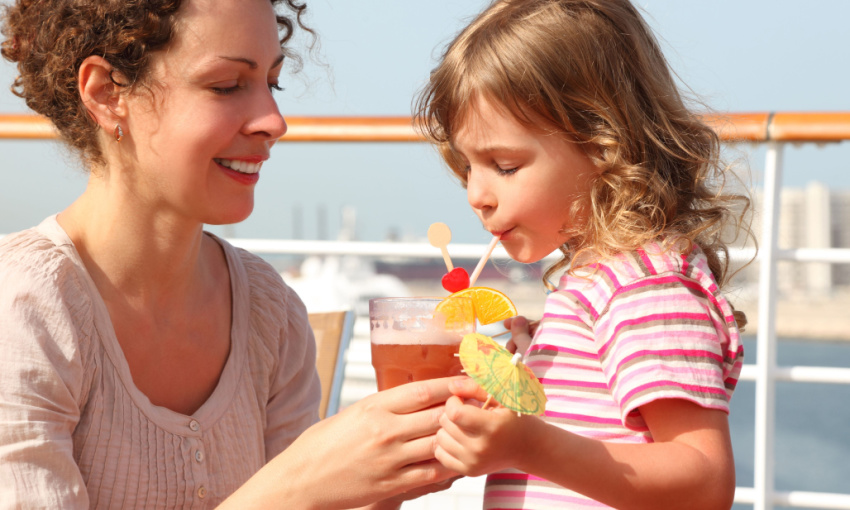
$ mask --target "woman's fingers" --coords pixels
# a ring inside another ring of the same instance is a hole
[[[400,439],[406,441],[427,436],[433,436],[440,427],[440,419],[444,412],[444,405],[439,405],[411,413],[396,416],[394,426],[400,435]]]
[[[466,472],[466,466],[446,449],[442,446],[438,446],[435,455],[436,460],[447,469],[463,474]]]
[[[400,456],[398,468],[401,468],[405,466],[433,460],[436,448],[436,434],[407,441],[401,447],[402,455]]]
[[[397,478],[398,486],[402,489],[396,492],[405,492],[415,488],[431,484],[435,484],[458,476],[458,472],[446,467],[441,463],[435,460],[431,460],[406,466],[397,472]]]
[[[410,489],[399,495],[394,498],[395,500],[400,502],[407,501],[429,494],[444,491],[450,488],[454,481],[462,477],[461,475],[456,475],[443,481],[423,486]]]
[[[381,400],[384,408],[396,414],[404,414],[414,412],[444,403],[451,395],[449,388],[449,383],[454,380],[464,379],[463,375],[455,377],[444,378],[413,382],[401,385],[375,394],[371,397]]]

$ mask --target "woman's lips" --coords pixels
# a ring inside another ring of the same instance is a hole
[[[237,171],[227,167],[216,161],[217,166],[229,177],[238,182],[244,185],[251,185],[256,184],[259,179],[259,171],[250,174]]]

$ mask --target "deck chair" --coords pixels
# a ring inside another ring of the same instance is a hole
[[[317,347],[317,357],[316,364],[321,382],[322,393],[319,411],[320,419],[328,417],[338,412],[340,403],[341,389],[344,377],[346,351],[353,333],[354,315],[353,310],[308,313],[309,322],[313,330]]]

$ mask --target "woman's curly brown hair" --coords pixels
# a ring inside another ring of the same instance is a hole
[[[11,87],[12,92],[25,100],[28,107],[49,119],[54,124],[63,140],[91,165],[105,164],[97,140],[98,125],[89,116],[78,91],[77,75],[82,62],[91,55],[102,56],[126,81],[115,85],[125,86],[128,92],[144,84],[152,53],[165,48],[172,38],[181,0],[19,0],[3,10],[1,31],[4,38],[0,50],[3,57],[17,65],[19,75]],[[315,36],[312,30],[301,22],[307,5],[291,0],[270,0],[272,4],[285,6],[290,14],[277,14],[282,52],[298,65],[301,60],[284,46],[293,36],[297,26]]]
[[[580,145],[600,171],[586,200],[573,204],[573,218],[583,219],[568,232],[570,241],[560,248],[565,258],[545,272],[544,283],[551,289],[550,275],[582,259],[577,255],[588,250],[603,257],[636,249],[652,241],[671,242],[684,239],[702,248],[718,284],[724,285],[730,276],[728,250],[723,235],[741,229],[753,237],[743,218],[750,205],[747,196],[725,191],[726,167],[719,161],[720,143],[717,134],[686,106],[658,44],[642,17],[628,0],[505,0],[493,3],[452,41],[415,103],[416,127],[436,144],[446,162],[465,186],[466,168],[451,146],[453,134],[460,128],[479,95],[506,107],[517,120],[535,130],[563,136]]]

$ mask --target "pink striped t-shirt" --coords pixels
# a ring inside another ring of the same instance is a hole
[[[732,308],[720,292],[699,247],[683,254],[655,245],[594,264],[575,276],[563,275],[557,290],[547,297],[543,317],[524,360],[545,386],[547,400],[544,420],[579,435],[605,441],[627,443],[649,443],[653,440],[638,407],[661,398],[683,399],[711,409],[729,411],[728,402],[735,387],[743,362],[743,351]],[[487,509],[608,508],[602,504],[543,479],[514,470],[488,475],[483,508]]]

